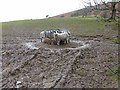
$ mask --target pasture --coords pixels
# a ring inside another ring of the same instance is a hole
[[[53,28],[64,28],[68,29],[76,35],[76,34],[81,35],[91,35],[102,34],[106,35],[107,32],[107,35],[109,31],[109,35],[110,34],[114,34],[114,30],[109,30],[110,28],[109,26],[111,23],[104,22],[103,20],[99,20],[95,17],[88,17],[84,18],[80,17],[70,17],[66,18],[50,18],[38,20],[24,20],[18,21],[6,22],[2,23],[3,29],[3,33],[7,31],[7,33],[10,32],[16,32],[20,33],[21,32],[26,33],[24,32],[29,32],[33,33],[38,32],[42,30]],[[5,27],[5,31],[4,29]]]

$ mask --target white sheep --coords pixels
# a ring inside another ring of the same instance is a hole
[[[60,45],[62,41],[65,45],[66,44],[70,42],[70,32],[66,31],[61,31],[60,33],[58,32],[55,33],[54,37],[57,42],[57,45]]]
[[[42,42],[49,44],[52,43],[52,44],[56,44],[56,42],[58,46],[59,45],[62,43],[62,44],[66,44],[70,42],[70,32],[64,29],[53,29],[51,30],[47,30],[43,31],[40,33],[41,41]]]

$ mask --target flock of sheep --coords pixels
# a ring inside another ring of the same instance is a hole
[[[61,45],[70,43],[70,35],[71,35],[70,31],[69,31],[65,29],[52,29],[48,30],[45,30],[40,33],[41,42],[52,45]]]

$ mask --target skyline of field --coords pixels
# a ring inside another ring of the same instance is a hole
[[[50,17],[64,13],[76,10],[80,8],[83,8],[84,7],[80,2],[79,0],[51,0],[53,1],[45,0],[22,0],[18,1],[14,0],[2,0],[1,2],[0,9],[1,13],[0,18],[0,22],[9,21],[19,20],[30,19],[39,19],[46,18],[46,15],[49,15]]]
[[[89,5],[84,2],[89,2],[89,0],[54,0],[50,1],[46,0],[43,1],[39,0],[22,0],[18,1],[14,0],[2,0],[0,4],[0,9],[1,13],[0,18],[0,22],[9,21],[19,20],[32,19],[41,19],[46,18],[46,15],[50,15],[48,16],[51,17],[61,14],[84,8],[84,7]],[[93,0],[91,0],[92,5],[96,5],[93,2]],[[96,0],[98,4],[99,2],[100,4],[100,0]],[[112,0],[108,0],[106,1],[110,1]]]

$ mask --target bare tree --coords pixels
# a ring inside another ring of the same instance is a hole
[[[83,4],[85,7],[90,6],[91,8],[92,4],[91,0],[85,1],[86,0],[82,0],[83,2]]]
[[[85,10],[83,10],[83,14],[82,17],[88,16],[87,15],[88,12]],[[85,5],[83,2],[83,4],[85,8],[86,10],[87,8],[89,3],[91,5],[90,3],[85,2]],[[87,5],[86,6],[86,4],[87,4]]]
[[[117,12],[116,7],[117,3],[119,3],[120,1],[116,0],[112,0],[110,3],[109,1],[110,5],[108,4],[109,3],[104,1],[106,0],[101,0],[104,5],[111,11],[111,15],[109,19],[108,20],[112,19],[115,20],[116,16],[116,10]]]
[[[91,7],[93,7],[92,2],[92,0],[89,0],[85,1],[87,0],[82,0],[83,4],[85,8],[83,11],[83,16],[81,17],[84,17],[88,15],[88,13],[90,13],[91,12],[93,8]]]
[[[110,0],[86,0],[88,1],[82,0],[84,4],[85,8],[87,6],[92,7],[93,5],[95,10],[100,9],[99,7],[98,9],[98,6],[100,3],[104,5],[106,6],[104,7],[107,7],[102,10],[106,10],[106,8],[111,11],[111,15],[109,19],[107,20],[114,19],[114,21],[116,17],[116,13],[117,11],[120,12],[120,10],[118,10],[116,9],[116,5],[120,2],[120,0],[112,0],[110,3]]]
[[[100,3],[96,0],[93,0],[93,1],[95,5],[95,9],[98,9],[98,4]]]

